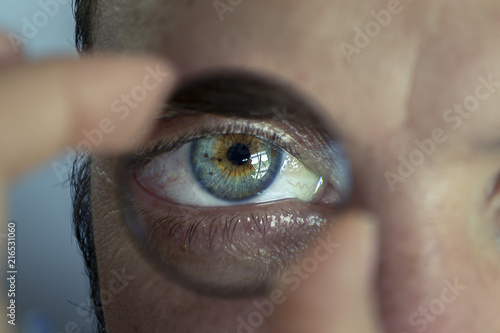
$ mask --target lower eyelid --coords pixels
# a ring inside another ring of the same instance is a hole
[[[159,267],[175,280],[202,293],[206,292],[216,294],[251,294],[266,287],[293,263],[311,241],[335,221],[335,211],[325,207],[313,205],[293,200],[285,200],[268,204],[260,204],[243,207],[204,208],[174,205],[155,199],[148,193],[136,193],[142,189],[136,188],[133,194],[133,202],[134,220],[128,221],[137,224],[143,230],[138,233],[147,236],[143,241]]]
[[[234,296],[267,289],[295,262],[309,243],[325,229],[328,219],[317,214],[308,215],[288,207],[261,207],[259,212],[245,212],[222,214],[200,214],[192,215],[184,211],[175,212],[171,210],[169,216],[161,217],[143,210],[140,219],[149,226],[147,247],[153,250],[160,259],[159,265],[172,276],[177,277],[180,284],[185,284],[202,293],[214,293]],[[297,206],[294,202],[287,204]]]

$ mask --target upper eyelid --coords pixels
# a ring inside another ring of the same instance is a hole
[[[320,114],[317,106],[298,89],[291,84],[276,77],[251,71],[226,69],[202,74],[192,77],[185,78],[174,91],[166,105],[166,113],[173,110],[180,111],[187,111],[202,112],[208,114],[255,119],[262,119],[274,117],[282,118],[283,116],[293,118],[300,118],[302,123],[320,123],[316,117]]]
[[[301,161],[301,154],[296,147],[296,143],[289,139],[284,138],[275,131],[264,130],[256,126],[255,122],[248,120],[241,121],[235,124],[234,121],[228,124],[224,124],[214,127],[208,127],[202,124],[193,131],[189,133],[187,129],[181,136],[177,135],[173,138],[163,138],[155,140],[153,143],[141,148],[132,155],[128,160],[129,167],[139,167],[146,164],[154,158],[161,154],[172,151],[196,139],[213,135],[219,135],[239,133],[256,136],[268,141],[283,149]]]
[[[309,170],[323,177],[338,187],[342,187],[343,196],[347,198],[351,195],[348,190],[350,182],[345,179],[351,179],[350,165],[344,145],[335,136],[331,136],[318,122],[306,122],[302,118],[292,119],[273,119],[265,118],[258,119],[243,117],[216,115],[199,110],[180,108],[172,108],[168,105],[150,139],[150,143],[129,158],[129,163],[125,162],[130,168],[144,166],[154,157],[163,152],[165,153],[174,146],[189,142],[197,137],[219,134],[243,133],[252,135],[256,133],[241,132],[243,128],[252,124],[259,125],[266,129],[268,135],[256,135],[271,142],[289,153],[296,158]],[[225,128],[221,124],[232,124],[232,130]],[[158,149],[153,149],[156,144]]]
[[[313,98],[309,98],[293,85],[276,77],[250,71],[229,69],[219,70],[184,78],[164,106],[163,111],[157,118],[158,122],[166,121],[182,117],[199,116],[223,117],[227,119],[243,119],[248,122],[264,122],[275,128],[280,129],[282,139],[289,136],[290,140],[273,140],[280,139],[279,134],[275,137],[265,135],[261,137],[276,144],[301,161],[311,170],[315,170],[319,161],[330,161],[333,152],[329,148],[337,144],[337,137],[330,127],[324,128],[324,122],[318,118],[321,107],[315,103]],[[181,142],[188,136],[182,133],[175,141]],[[331,169],[325,165],[321,172],[337,168],[334,162]],[[168,147],[170,143],[165,142],[164,147]],[[297,137],[298,131],[303,138]],[[312,151],[316,151],[313,157]],[[307,161],[302,157],[308,157]]]
[[[264,121],[245,119],[228,118],[211,115],[206,115],[201,112],[197,112],[200,118],[196,120],[191,116],[185,116],[187,120],[179,114],[160,122],[150,138],[150,144],[145,146],[132,155],[126,156],[123,162],[130,170],[143,167],[160,154],[170,152],[174,146],[180,147],[182,143],[187,143],[198,137],[218,134],[242,133],[253,135],[257,133],[250,133],[246,131],[251,124],[260,125],[267,131],[267,135],[262,134],[258,136],[277,145],[299,160],[309,171],[321,176],[339,189],[343,197],[348,198],[350,194],[350,165],[342,142],[331,137],[320,128],[297,123],[293,121]],[[225,128],[220,123],[232,124],[231,129]],[[215,132],[218,128],[219,133]]]

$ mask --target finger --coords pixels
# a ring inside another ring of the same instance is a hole
[[[29,64],[6,69],[0,76],[0,170],[10,176],[21,171],[69,145],[75,145],[79,148],[91,149],[98,152],[117,152],[132,149],[133,145],[130,141],[142,133],[164,101],[172,86],[175,77],[170,66],[161,59],[150,57],[124,58],[103,57],[95,59],[88,59],[81,61],[67,59],[36,64]]]
[[[309,255],[309,259],[313,258],[320,263],[316,271],[311,272],[311,276],[304,280],[295,291],[290,290],[286,302],[278,308],[277,314],[272,324],[275,332],[340,333],[371,333],[380,332],[379,325],[375,309],[375,298],[373,288],[373,281],[377,258],[376,247],[375,223],[367,216],[357,213],[351,213],[333,230],[329,231],[325,238],[329,244],[338,243],[338,248],[326,258],[320,258],[315,248]],[[306,255],[303,264],[308,260]]]

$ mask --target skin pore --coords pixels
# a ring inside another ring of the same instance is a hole
[[[371,211],[379,218],[379,252],[376,281],[377,307],[385,332],[497,332],[500,328],[497,312],[500,305],[500,257],[495,231],[499,223],[500,194],[495,186],[500,167],[500,118],[497,111],[500,99],[500,79],[498,34],[500,6],[495,0],[461,4],[448,0],[428,2],[400,2],[400,10],[369,44],[350,56],[350,63],[339,46],[342,42],[355,45],[355,27],[362,27],[374,19],[371,12],[388,8],[388,1],[333,1],[329,0],[247,1],[225,13],[223,22],[210,1],[186,1],[144,0],[133,4],[127,0],[99,1],[94,24],[94,52],[125,51],[160,55],[172,63],[180,79],[219,69],[246,70],[273,76],[293,86],[321,106],[318,117],[344,141],[353,169],[353,208]],[[238,316],[244,317],[254,309],[253,299],[231,299],[203,296],[181,287],[157,272],[137,249],[119,211],[120,205],[107,180],[114,181],[115,160],[102,158],[94,161],[92,178],[92,210],[101,291],[109,291],[103,300],[107,331],[115,332],[237,332]],[[410,175],[402,177],[397,169],[420,147],[414,142],[428,142],[437,128],[443,131],[434,142],[435,149]],[[452,121],[443,114],[475,93],[482,83],[481,93],[491,92],[476,111],[448,114],[457,117]],[[456,299],[437,315],[428,309],[433,300],[450,296],[448,283],[459,285]],[[389,186],[388,172],[403,178]],[[124,290],[118,292],[116,274],[121,273]],[[265,323],[254,332],[265,332],[268,327]],[[492,82],[488,87],[478,77]]]

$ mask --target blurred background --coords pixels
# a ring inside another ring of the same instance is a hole
[[[71,212],[69,188],[67,182],[67,167],[73,156],[66,154],[62,154],[16,182],[12,187],[9,194],[8,215],[9,221],[14,220],[17,224],[16,262],[17,266],[16,301],[17,306],[16,326],[21,333],[80,333],[93,332],[93,317],[89,312],[88,281],[84,271],[83,261],[78,251],[76,241],[73,236],[71,224]],[[7,1],[3,0],[0,5],[0,29],[20,42],[27,58],[38,60],[52,56],[77,56],[74,44],[74,20],[72,12],[72,0],[25,0]],[[0,246],[5,246],[5,235],[0,235]]]

